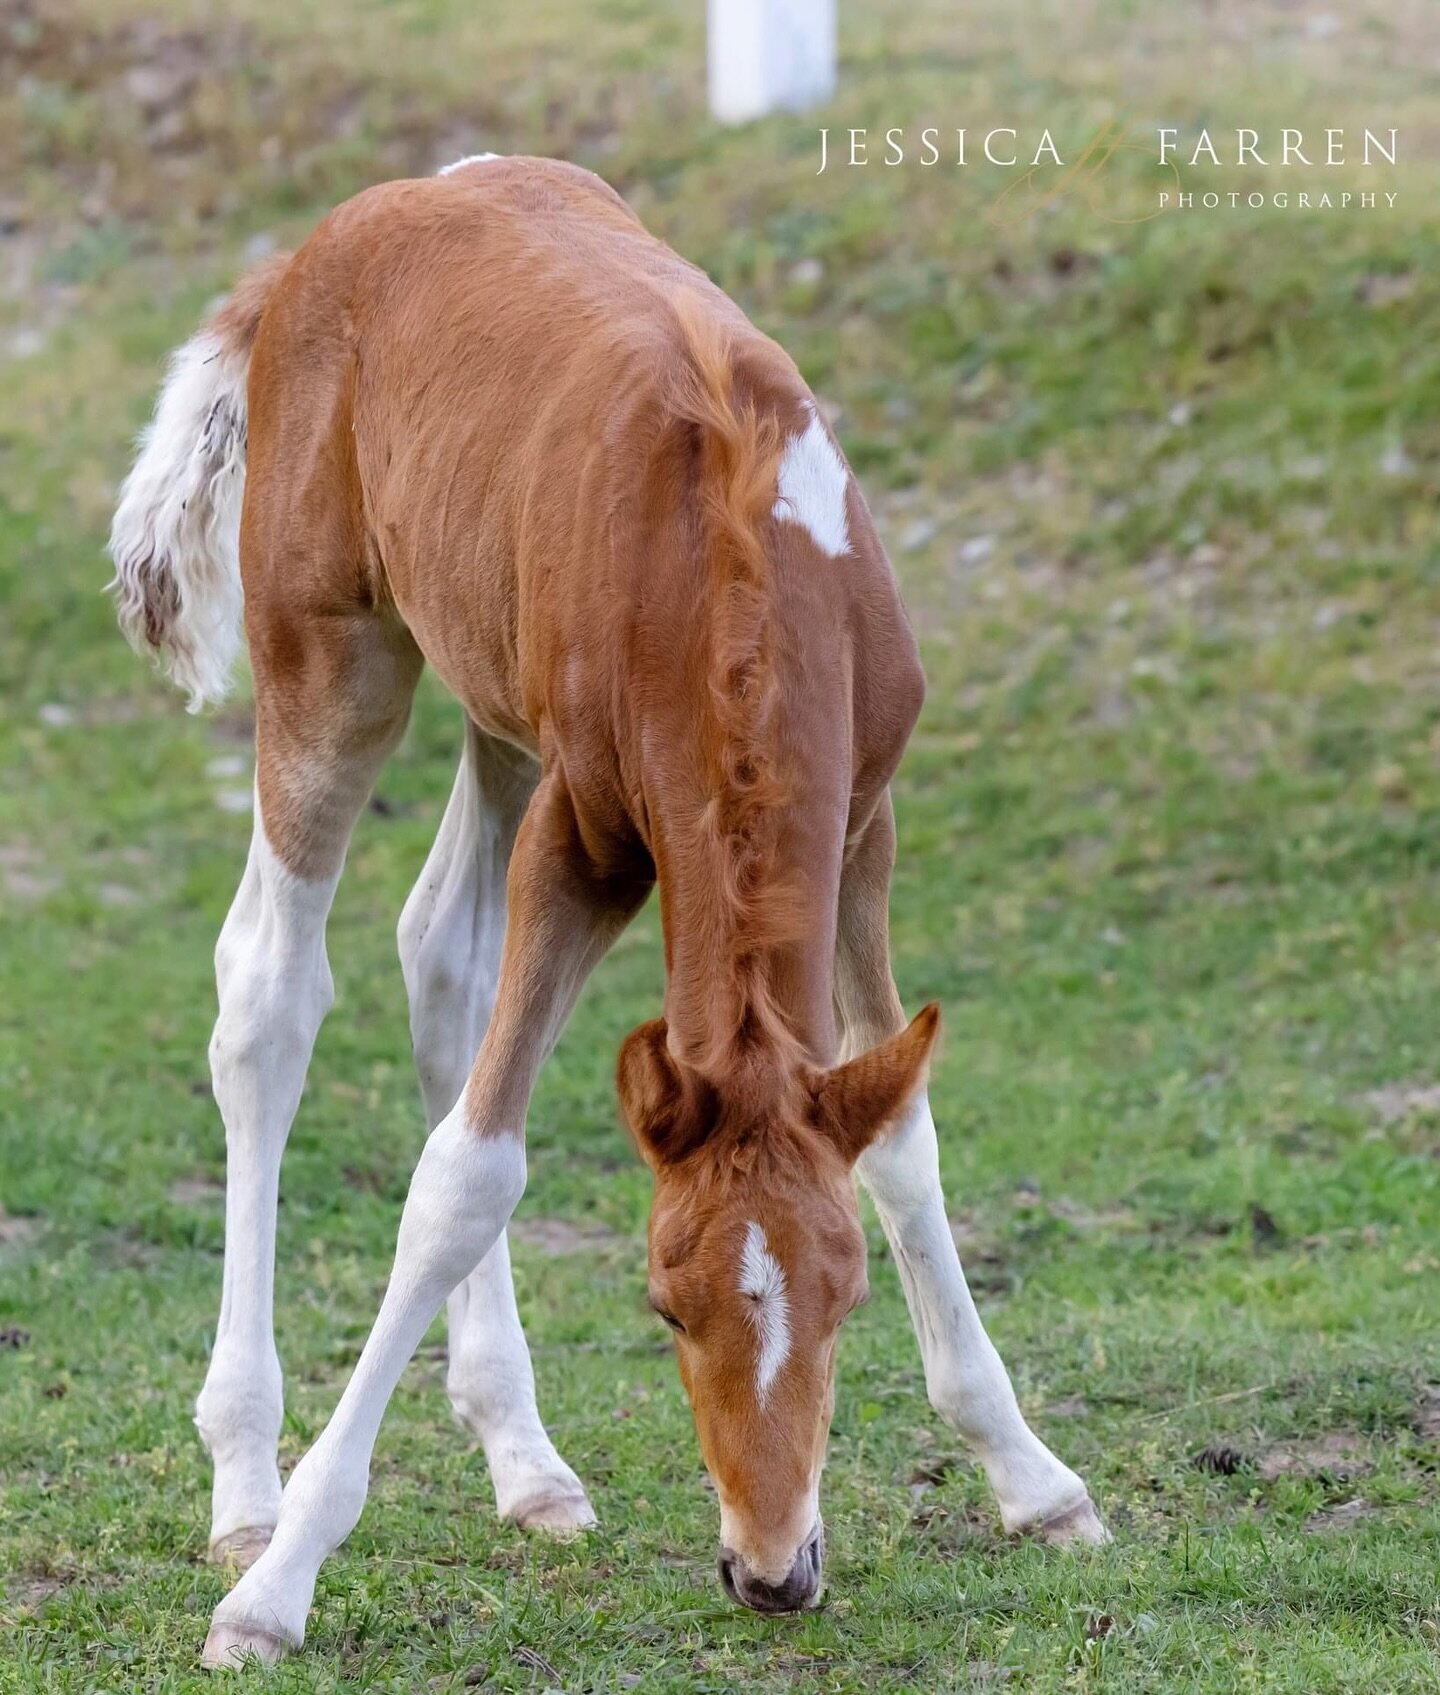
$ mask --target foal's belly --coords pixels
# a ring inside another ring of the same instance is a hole
[[[465,591],[451,598],[424,585],[396,597],[398,610],[428,663],[480,729],[534,753],[539,749],[538,727],[524,706],[518,664],[512,636],[513,586],[493,579],[488,582],[465,582]]]

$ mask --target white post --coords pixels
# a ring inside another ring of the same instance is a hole
[[[708,83],[712,115],[725,123],[743,123],[777,109],[799,110],[830,98],[836,86],[836,0],[708,0]]]

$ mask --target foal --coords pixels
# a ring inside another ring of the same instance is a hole
[[[1004,1526],[1064,1543],[1105,1537],[1082,1483],[1030,1432],[968,1292],[948,1227],[924,1079],[938,1021],[933,1007],[906,1026],[888,964],[887,890],[896,845],[888,786],[922,702],[916,646],[864,501],[793,363],[699,272],[651,237],[614,193],[586,171],[544,160],[484,158],[363,193],[334,212],[296,255],[262,265],[175,358],[111,536],[122,624],[159,651],[195,706],[222,695],[244,619],[257,703],[257,808],[249,863],[216,950],[220,1008],[210,1054],[228,1150],[224,1299],[196,1421],[214,1460],[211,1551],[249,1570],[216,1611],[203,1659],[214,1667],[300,1645],[319,1567],[359,1518],[380,1418],[405,1364],[448,1297],[451,1401],[484,1445],[501,1516],[559,1532],[593,1522],[587,1494],[544,1433],[510,1279],[504,1229],[525,1184],[525,1111],[537,1073],[592,967],[658,882],[667,975],[664,1015],[625,1040],[617,1073],[624,1115],[656,1179],[649,1248],[651,1302],[670,1327],[721,1513],[720,1573],[728,1594],[761,1611],[800,1609],[819,1594],[823,1546],[818,1501],[839,1325],[866,1290],[852,1169],[874,1194],[920,1338],[931,1402],[971,1444],[997,1495]],[[323,932],[353,823],[404,724],[423,662],[430,662],[467,713],[465,754],[435,846],[400,920],[399,941],[430,1131],[404,1206],[392,1276],[374,1327],[330,1423],[281,1491],[275,1456],[283,1403],[271,1313],[278,1168],[318,1027],[333,998]]]

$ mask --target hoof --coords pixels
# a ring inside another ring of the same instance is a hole
[[[1086,1496],[1079,1502],[1035,1524],[1030,1533],[1050,1545],[1063,1548],[1106,1545],[1111,1539],[1090,1497]]]
[[[216,1620],[212,1624],[201,1655],[201,1667],[212,1670],[241,1668],[252,1658],[266,1665],[274,1665],[290,1650],[290,1644],[281,1637],[252,1625],[239,1624]]]
[[[240,1574],[249,1569],[267,1548],[273,1535],[273,1527],[247,1527],[232,1532],[211,1542],[208,1552],[209,1562],[217,1566],[231,1568]]]
[[[560,1536],[572,1535],[597,1523],[593,1508],[583,1490],[579,1492],[537,1494],[524,1498],[503,1516],[522,1530],[540,1532]]]

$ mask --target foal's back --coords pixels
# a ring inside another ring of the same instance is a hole
[[[269,302],[254,350],[250,381],[250,481],[242,555],[252,616],[294,617],[298,592],[396,615],[477,724],[534,748],[555,713],[554,691],[577,666],[603,667],[623,645],[643,569],[646,595],[675,595],[677,628],[694,602],[704,561],[684,535],[685,471],[666,432],[668,395],[686,350],[684,304],[698,301],[776,404],[801,408],[805,391],[793,367],[701,273],[648,233],[616,194],[591,173],[550,160],[498,159],[468,164],[440,178],[386,184],[357,196],[328,217],[289,266]],[[585,679],[590,700],[606,692],[602,673]]]

